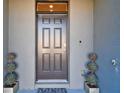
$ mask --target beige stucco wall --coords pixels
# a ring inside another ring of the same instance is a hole
[[[81,70],[85,68],[85,62],[87,62],[87,55],[88,53],[93,51],[93,0],[70,0],[70,87],[73,88],[83,88],[83,77],[81,75]],[[82,42],[82,44],[79,44],[79,40],[83,41]]]
[[[9,11],[8,4],[8,0],[3,0],[3,61],[4,69],[4,73],[3,73],[5,77],[6,71],[5,66],[7,62],[8,46],[8,9]]]

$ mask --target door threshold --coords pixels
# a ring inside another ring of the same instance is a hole
[[[36,83],[68,83],[68,81],[63,79],[53,79],[49,80],[43,79],[45,80],[37,80]]]

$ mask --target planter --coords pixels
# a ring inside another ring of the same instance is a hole
[[[99,88],[97,87],[90,87],[87,83],[86,81],[84,84],[84,88],[86,92],[87,93],[99,93]]]
[[[17,83],[12,87],[8,87],[4,86],[4,91],[3,89],[4,93],[17,93],[17,91],[19,87],[19,82],[15,82]]]

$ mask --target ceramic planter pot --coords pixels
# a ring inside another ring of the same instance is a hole
[[[87,83],[86,81],[84,84],[84,88],[86,92],[87,93],[99,93],[99,88],[97,87],[90,87]]]
[[[17,91],[19,88],[19,82],[16,82],[14,86],[13,84],[13,87],[4,87],[3,91],[5,92],[3,93],[17,93]]]

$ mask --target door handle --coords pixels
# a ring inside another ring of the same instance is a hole
[[[64,48],[66,48],[66,43],[63,44]]]

